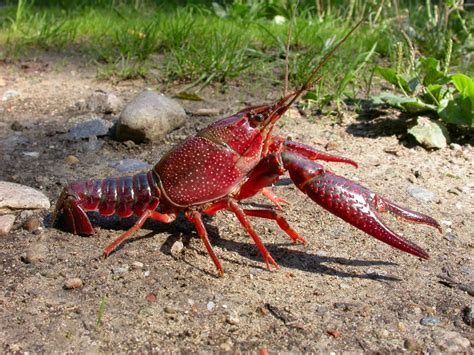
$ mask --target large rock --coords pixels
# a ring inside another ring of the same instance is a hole
[[[41,192],[30,187],[10,182],[0,181],[0,212],[3,212],[20,209],[50,209],[50,204],[49,199]]]
[[[159,141],[170,131],[180,126],[184,123],[186,116],[184,109],[175,101],[165,96],[152,91],[144,91],[134,98],[125,108],[121,114],[117,124],[115,135],[116,139],[120,141],[132,140],[137,143],[145,141],[150,141],[154,142]]]

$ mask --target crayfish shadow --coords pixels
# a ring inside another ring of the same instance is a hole
[[[324,264],[337,264],[346,267],[397,266],[397,264],[392,262],[371,260],[348,259],[340,257],[329,257],[311,254],[305,251],[304,246],[301,246],[302,250],[296,250],[288,248],[293,245],[292,243],[270,244],[265,243],[266,247],[277,263],[281,266],[292,269],[298,269],[306,272],[310,272],[325,275],[337,276],[343,278],[353,278],[368,279],[386,282],[397,282],[402,280],[392,276],[375,273],[356,273],[348,271],[342,271]],[[215,245],[227,250],[235,252],[244,257],[262,263],[262,257],[256,246],[249,239],[249,243],[242,243],[231,240],[220,238]],[[233,260],[226,260],[226,262],[230,262],[238,264],[242,264],[241,262]],[[267,269],[263,263],[260,269]]]
[[[310,254],[300,245],[301,251],[290,248],[294,244],[290,243],[269,244],[265,243],[268,250],[280,266],[325,275],[337,276],[343,278],[356,278],[387,282],[402,281],[395,277],[373,273],[357,273],[339,270],[324,264],[337,264],[343,267],[397,266],[396,263],[384,261],[351,259]],[[144,239],[152,238],[158,234],[167,233],[166,239],[159,250],[166,255],[172,255],[171,248],[176,241],[181,240],[186,248],[190,248],[192,238],[200,239],[192,225],[181,213],[173,223],[167,224],[149,220],[142,228],[151,231],[146,234],[129,238],[123,244],[119,246],[115,252],[121,249],[127,244]],[[260,253],[249,237],[248,242],[239,242],[226,238],[222,238],[217,226],[210,224],[212,217],[202,216],[212,245],[238,254],[245,258],[261,263],[259,268],[266,270]],[[97,213],[88,213],[94,226],[109,230],[126,231],[134,225],[137,219],[136,217],[121,219],[115,216],[109,217],[104,217]],[[244,265],[246,261],[235,261],[224,256],[220,258],[227,263]],[[209,272],[195,265],[191,265],[204,273],[209,274]]]

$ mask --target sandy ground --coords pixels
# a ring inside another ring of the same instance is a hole
[[[463,319],[463,310],[472,306],[473,274],[473,148],[464,141],[447,149],[430,152],[410,144],[405,135],[406,121],[390,110],[360,114],[348,110],[341,120],[333,116],[316,116],[306,109],[307,116],[282,119],[277,132],[298,141],[354,159],[361,165],[359,169],[340,164],[326,164],[334,171],[359,182],[395,202],[430,215],[443,224],[443,234],[426,226],[401,223],[388,215],[385,219],[398,232],[426,249],[432,258],[423,261],[380,243],[323,210],[284,179],[273,191],[291,203],[284,207],[284,213],[291,225],[309,241],[309,246],[293,245],[272,221],[253,219],[253,224],[281,269],[267,271],[256,248],[233,215],[223,212],[205,221],[212,244],[226,271],[225,277],[220,278],[191,224],[182,218],[172,225],[149,223],[128,243],[106,260],[100,258],[102,249],[133,224],[133,220],[120,221],[92,216],[98,233],[90,238],[75,236],[51,227],[49,223],[51,210],[33,214],[41,218],[45,228],[39,233],[29,233],[20,226],[31,214],[19,214],[13,231],[1,238],[0,321],[0,351],[190,351],[203,350],[228,351],[262,350],[319,351],[472,351],[473,332]],[[97,81],[94,68],[75,60],[39,60],[13,64],[0,63],[0,97],[8,90],[16,90],[21,95],[6,102],[0,102],[0,179],[32,186],[44,192],[54,204],[64,183],[85,178],[119,175],[108,162],[127,158],[140,159],[154,165],[166,150],[216,118],[190,116],[185,126],[169,134],[161,144],[134,145],[101,138],[95,142],[69,140],[67,131],[76,124],[90,119],[94,115],[76,105],[98,89],[114,93],[126,102],[146,87],[155,87],[171,96],[179,88],[171,83],[165,86],[140,80],[117,83]],[[198,108],[218,108],[223,116],[249,105],[275,99],[280,94],[265,87],[230,86],[225,93],[208,87],[201,94],[206,101],[194,103],[182,101],[188,111]],[[420,202],[406,192],[413,183],[435,194],[432,202]],[[84,286],[70,290],[64,288],[65,281],[80,277]],[[241,202],[250,207],[269,204],[263,197]],[[70,154],[80,159],[77,164],[69,164],[64,160]],[[28,253],[39,257],[28,264]],[[38,159],[23,153],[39,152]],[[185,245],[179,252],[177,241]]]

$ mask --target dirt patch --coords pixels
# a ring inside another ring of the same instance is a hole
[[[232,215],[223,212],[206,221],[212,244],[226,271],[225,278],[218,278],[214,267],[191,224],[182,219],[171,225],[148,223],[134,238],[105,261],[99,257],[103,248],[132,224],[133,220],[106,219],[93,215],[98,234],[90,238],[79,237],[49,227],[50,210],[43,213],[45,228],[39,235],[21,229],[25,214],[18,218],[15,230],[1,239],[0,346],[1,351],[91,351],[210,350],[381,351],[453,349],[454,344],[462,344],[458,350],[468,350],[473,331],[463,320],[463,308],[472,305],[472,282],[473,148],[468,145],[430,152],[403,143],[404,128],[395,112],[385,111],[374,119],[348,112],[342,121],[333,117],[315,116],[285,119],[279,123],[278,132],[295,140],[354,159],[361,165],[358,170],[346,165],[326,164],[334,171],[358,181],[391,200],[432,216],[443,224],[443,234],[425,226],[404,224],[386,216],[394,229],[417,243],[430,253],[432,259],[423,261],[382,244],[321,209],[284,179],[273,191],[291,203],[283,209],[289,223],[311,243],[306,247],[292,244],[271,221],[257,219],[251,220],[280,267],[277,271],[267,271],[257,249]],[[68,63],[47,59],[15,65],[0,64],[0,76],[5,84],[0,89],[0,97],[8,90],[16,90],[19,96],[0,104],[0,180],[12,181],[40,189],[54,202],[66,182],[86,178],[119,175],[108,163],[125,158],[141,159],[153,165],[172,146],[213,120],[205,117],[190,117],[184,127],[172,132],[161,145],[140,145],[114,142],[106,137],[93,141],[73,141],[68,138],[68,129],[93,115],[75,104],[98,89],[115,94],[126,101],[151,84],[140,80],[114,84],[95,80],[95,69],[83,63]],[[265,102],[278,96],[275,90],[252,86],[230,86],[225,93],[208,87],[201,95],[207,100],[199,103],[182,102],[186,109],[217,108],[224,116],[250,104]],[[433,202],[421,203],[406,192],[413,183],[435,194]],[[26,253],[42,253],[43,257],[32,263],[24,262]],[[242,202],[253,207],[268,203],[262,197]],[[171,249],[178,240],[185,244],[181,253]],[[179,90],[170,83],[164,90],[169,95]],[[82,280],[82,287],[70,287],[76,277]],[[79,159],[73,162],[66,159],[70,154]],[[446,345],[446,339],[458,339]]]

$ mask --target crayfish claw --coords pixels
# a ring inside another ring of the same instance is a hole
[[[433,227],[438,229],[441,234],[442,230],[440,224],[436,220],[431,217],[427,215],[404,208],[384,198],[377,196],[379,200],[383,202],[382,210],[379,212],[384,212],[386,211],[391,213],[399,219],[408,222],[424,224],[429,225]]]
[[[427,260],[430,256],[420,247],[392,231],[379,217],[379,213],[387,211],[407,221],[426,224],[441,230],[439,223],[429,216],[403,208],[377,195],[365,187],[343,177],[326,170],[319,164],[292,153],[282,153],[284,163],[290,174],[291,178],[299,188],[314,201],[327,210],[357,228],[377,239],[398,249]]]

